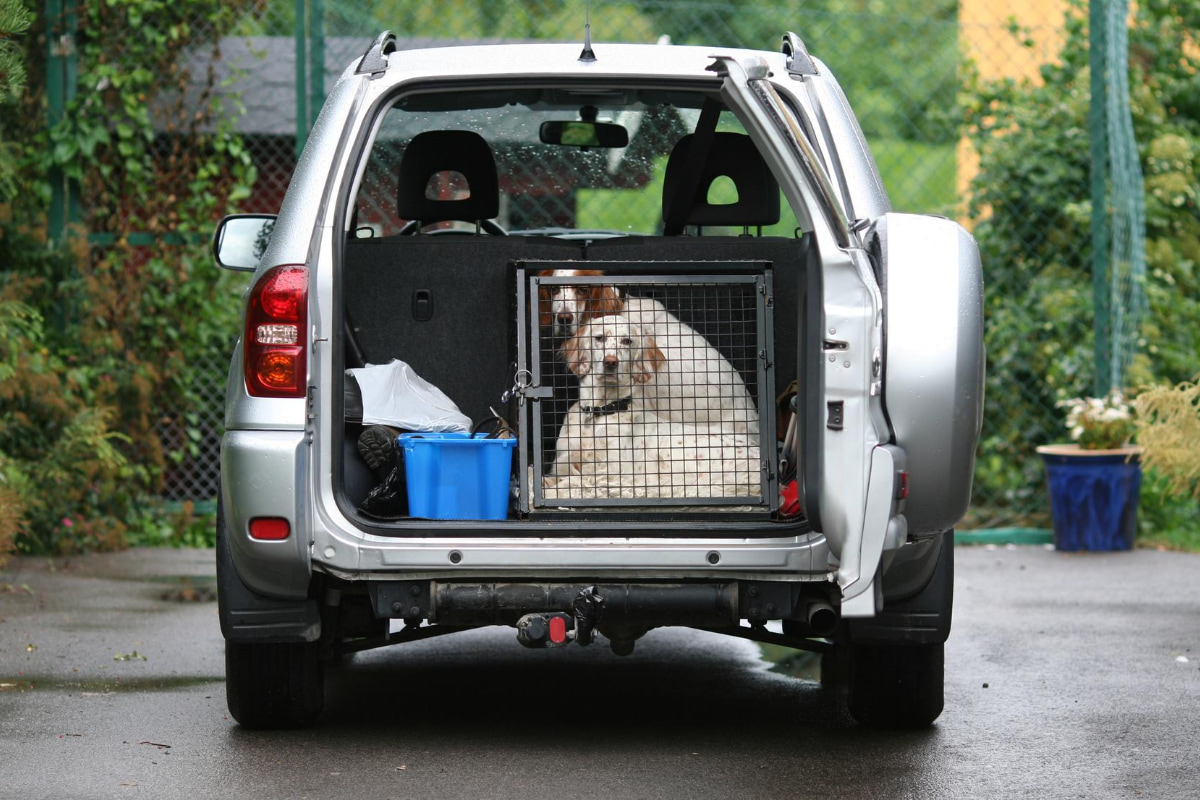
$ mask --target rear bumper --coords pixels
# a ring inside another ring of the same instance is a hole
[[[654,540],[602,537],[506,538],[447,536],[413,539],[352,538],[343,533],[318,529],[314,534],[313,568],[349,581],[438,579],[491,580],[510,578],[534,578],[545,580],[577,578],[588,580],[753,578],[800,581],[826,581],[828,572],[828,548],[820,534],[767,540],[721,538]]]
[[[800,582],[826,582],[829,574],[829,549],[824,537],[801,526],[781,526],[776,523],[611,523],[513,522],[487,523],[420,521],[387,532],[365,531],[343,513],[332,494],[331,481],[311,479],[310,450],[303,431],[227,431],[222,444],[222,494],[231,560],[246,587],[266,597],[295,600],[307,598],[313,572],[322,572],[349,582],[393,580],[501,580],[510,579],[608,581],[651,580],[770,580]],[[292,533],[283,541],[260,541],[249,538],[249,520],[261,516],[285,518]]]

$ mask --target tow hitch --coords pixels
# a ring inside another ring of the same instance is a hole
[[[516,624],[518,641],[525,646],[531,648],[560,647],[575,642],[582,646],[590,645],[594,641],[595,627],[599,624],[605,599],[598,594],[595,586],[589,586],[579,591],[572,603],[572,615],[560,612],[525,614]]]
[[[552,613],[548,614],[527,614],[518,621],[516,626],[518,642],[526,647],[534,649],[565,646],[573,640],[571,634],[574,628],[574,620],[568,615],[561,613]]]
[[[590,646],[599,632],[619,657],[632,654],[637,640],[656,627],[670,626],[688,627],[816,652],[829,651],[834,645],[814,638],[834,635],[840,619],[835,596],[826,588],[781,581],[653,582],[603,584],[518,582],[446,582],[427,580],[373,581],[368,588],[375,618],[405,619],[405,630],[387,637],[341,646],[344,652],[493,625],[515,626],[519,644],[534,649],[561,647],[573,643]],[[783,619],[784,634],[774,633],[764,628],[768,620]]]

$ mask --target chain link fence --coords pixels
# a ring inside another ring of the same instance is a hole
[[[191,361],[192,394],[199,399],[194,408],[183,413],[165,414],[159,418],[157,429],[169,459],[163,478],[162,497],[168,501],[192,501],[202,503],[214,500],[219,492],[220,456],[220,441],[223,430],[223,406],[229,366],[227,353],[214,353]]]
[[[1054,61],[1062,42],[1065,5],[1027,8],[1018,0],[989,5],[981,0],[895,0],[884,5],[870,0],[814,0],[766,3],[742,0],[594,0],[590,10],[593,41],[599,51],[605,41],[723,45],[775,50],[784,31],[794,30],[837,75],[861,123],[896,210],[949,215],[976,229],[995,224],[987,207],[970,203],[979,156],[966,140],[960,110],[964,87],[986,80],[1037,78],[1039,66]],[[238,212],[276,212],[301,146],[327,89],[382,29],[395,31],[401,48],[503,41],[582,41],[584,26],[584,0],[391,0],[370,4],[328,0],[268,0],[258,3],[221,38],[191,55],[198,67],[215,67],[224,109],[236,109],[235,126],[252,154],[259,178]],[[1089,297],[1038,293],[1043,275],[1089,261],[1090,241],[1058,236],[1062,217],[1084,212],[1031,197],[1008,205],[1037,221],[1000,245],[985,247],[990,357],[988,408],[970,526],[1046,525],[1041,469],[1028,443],[1061,440],[1064,434],[1055,403],[1072,380],[1055,380],[1049,349],[1067,347],[1077,356],[1077,371],[1091,381],[1093,316]],[[214,363],[196,371],[204,408],[171,419],[161,428],[168,445],[186,444],[187,456],[172,468],[165,491],[171,498],[208,499],[216,493],[224,365]],[[1047,352],[1010,342],[1016,336],[1037,336]],[[1043,125],[1075,125],[1078,121],[1066,114]]]

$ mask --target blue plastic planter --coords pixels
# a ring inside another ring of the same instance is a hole
[[[399,446],[403,449],[410,516],[437,519],[499,520],[507,518],[513,454],[517,439],[487,439],[486,434],[480,433],[472,437],[465,433],[410,433],[399,435]]]
[[[1136,532],[1141,473],[1138,457],[1141,451],[1136,447],[1096,451],[1083,450],[1073,445],[1057,445],[1036,448],[1044,461],[1051,503],[1055,549],[1065,551],[1116,551],[1132,549]]]

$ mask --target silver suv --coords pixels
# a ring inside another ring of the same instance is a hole
[[[254,272],[228,382],[217,553],[229,709],[246,727],[286,727],[311,723],[322,710],[324,665],[343,654],[491,625],[512,626],[517,644],[537,648],[607,644],[618,657],[658,626],[686,626],[823,653],[844,663],[851,714],[877,726],[928,726],[943,710],[943,647],[951,625],[954,527],[967,511],[983,403],[982,288],[978,250],[969,233],[949,219],[892,212],[876,166],[836,78],[789,32],[780,52],[660,45],[529,44],[404,50],[385,32],[344,72],[319,115],[277,217],[234,215],[223,220],[213,241],[218,264]]]

